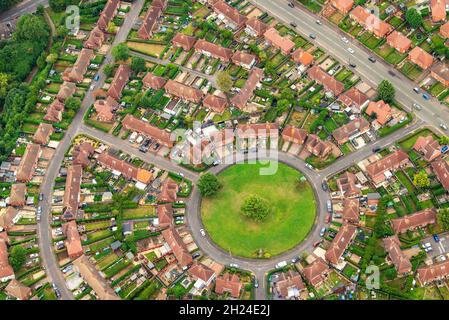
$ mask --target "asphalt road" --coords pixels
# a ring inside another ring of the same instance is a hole
[[[297,26],[296,30],[307,38],[312,33],[316,35],[316,40],[308,39],[315,43],[340,60],[342,63],[349,64],[349,62],[356,64],[355,72],[361,76],[361,78],[375,88],[382,80],[387,79],[396,87],[396,99],[410,111],[414,102],[416,102],[422,106],[423,110],[414,112],[418,117],[439,130],[439,126],[442,122],[449,125],[449,108],[441,104],[437,99],[433,98],[427,102],[421,95],[416,94],[413,90],[417,85],[402,74],[392,66],[379,59],[376,63],[371,63],[367,57],[375,55],[356,40],[347,35],[336,26],[319,17],[309,12],[298,3],[294,8],[290,8],[287,0],[252,0],[253,3],[273,16],[286,23],[295,22]],[[344,35],[349,40],[349,44],[344,43],[341,39]],[[315,23],[318,18],[323,22],[322,26]],[[348,52],[349,47],[355,50],[354,55]],[[395,75],[394,77],[389,74],[389,71],[393,71]]]
[[[4,12],[0,13],[0,22],[4,22],[16,19],[20,17],[20,16],[24,14],[29,13],[36,11],[37,7],[40,5],[48,6],[48,0],[24,0],[19,3],[13,7]]]

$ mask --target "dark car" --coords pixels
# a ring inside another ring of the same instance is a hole
[[[298,25],[294,22],[290,22],[290,25],[294,28],[298,27],[296,26]]]
[[[316,35],[312,33],[313,34],[309,34],[309,37],[312,39],[316,39]]]
[[[425,93],[421,96],[426,100],[430,100],[430,96],[427,94]]]
[[[434,234],[433,237],[435,241],[435,242],[439,242],[440,240],[438,234]]]
[[[289,7],[294,8],[294,3],[290,2],[288,4]]]
[[[390,75],[394,77],[397,75],[392,71],[390,70],[388,71],[389,75]]]
[[[377,60],[373,57],[371,55],[368,59],[370,62],[375,63],[376,61]]]
[[[352,63],[350,63],[349,66],[353,68],[356,68],[356,64]]]
[[[328,186],[326,182],[327,181],[323,181],[322,183],[322,187],[323,191],[328,191]]]
[[[375,147],[372,149],[373,153],[377,153],[377,152],[381,151],[381,148],[379,147]]]

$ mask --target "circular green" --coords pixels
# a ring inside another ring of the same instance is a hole
[[[308,181],[300,181],[302,173],[282,163],[277,163],[278,167],[276,173],[272,175],[260,175],[260,168],[269,166],[265,164],[246,164],[237,164],[221,172],[218,177],[223,187],[216,195],[210,198],[203,198],[201,206],[202,221],[211,239],[223,249],[233,255],[249,258],[268,258],[278,255],[295,247],[307,236],[314,223],[316,212],[316,203],[313,190]],[[242,203],[250,195],[257,195],[270,202],[271,214],[263,221],[257,222],[245,217],[241,212]]]

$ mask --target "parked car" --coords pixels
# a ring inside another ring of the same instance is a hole
[[[298,27],[296,26],[298,25],[294,22],[290,22],[290,25],[294,28]]]
[[[196,252],[192,254],[192,258],[195,259],[199,257],[200,257],[201,254],[198,252]]]
[[[200,232],[203,237],[207,236],[206,235],[205,230],[204,229],[200,229]]]
[[[326,229],[324,226],[320,231],[320,237],[323,237],[326,231]]]
[[[315,22],[317,23],[315,24],[322,25],[322,23],[318,18]]]
[[[419,94],[420,93],[420,89],[418,87],[414,87],[413,90],[415,92]]]
[[[39,195],[39,201],[43,201],[44,197],[44,195],[45,194],[41,193]]]
[[[440,126],[443,130],[447,131],[448,129],[447,125],[443,123],[441,123]]]
[[[327,200],[327,211],[330,213],[332,213],[332,204],[331,200]]]
[[[349,43],[349,41],[346,37],[342,37],[341,40],[345,43]]]
[[[370,62],[375,63],[376,61],[376,59],[372,56],[371,55],[368,59]]]
[[[293,2],[289,2],[288,5],[289,7],[294,8],[294,3]]]
[[[259,284],[257,279],[255,277],[254,280],[254,287],[257,288],[259,287]]]
[[[327,214],[325,221],[325,223],[330,223],[331,219],[331,215],[329,214]]]
[[[233,264],[235,263],[228,265],[232,268],[239,268],[239,265],[237,264]]]
[[[323,181],[322,183],[322,187],[323,191],[328,191],[328,189],[329,189],[326,181]]]
[[[312,34],[309,34],[309,37],[312,39],[316,39],[316,35],[314,33],[310,33]]]
[[[440,240],[439,236],[437,235],[439,234],[434,234],[433,237],[435,241],[435,242],[439,242]]]
[[[280,262],[275,265],[275,269],[285,268],[283,267],[287,266],[287,262],[286,261],[282,261]]]
[[[94,77],[94,81],[98,81],[100,79],[100,75],[98,74]]]
[[[372,149],[373,153],[377,153],[377,152],[381,151],[381,147],[375,147]]]
[[[314,170],[314,168],[311,164],[307,163],[305,166],[309,169]]]
[[[430,100],[430,96],[426,93],[423,93],[422,97],[426,100]]]

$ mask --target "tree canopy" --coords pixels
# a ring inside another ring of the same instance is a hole
[[[128,59],[130,55],[130,51],[126,43],[120,43],[112,49],[112,54],[115,60],[122,61],[126,60]]]
[[[204,173],[200,178],[197,184],[201,194],[204,197],[209,197],[215,195],[219,190],[222,186],[217,177],[214,175],[210,173]]]
[[[430,180],[427,173],[423,170],[414,175],[414,177],[413,181],[414,185],[418,187],[419,188],[426,188],[430,186]]]
[[[131,63],[131,68],[134,72],[138,73],[144,71],[146,68],[146,63],[144,59],[140,57],[133,57]]]
[[[443,230],[448,231],[449,229],[449,209],[447,208],[443,209],[440,209],[437,214],[437,218],[438,224]]]
[[[17,245],[12,248],[10,253],[9,256],[9,262],[14,271],[18,271],[22,266],[26,260],[26,251],[22,246],[18,245]]]
[[[414,8],[407,9],[405,17],[407,22],[411,27],[415,29],[419,28],[422,24],[423,23],[423,19],[420,13]]]
[[[268,202],[264,199],[256,195],[250,195],[245,199],[241,209],[242,214],[247,217],[251,219],[256,221],[260,221],[265,220],[270,213],[271,209]]]
[[[231,77],[228,72],[224,71],[221,71],[217,73],[216,78],[217,87],[222,91],[226,93],[228,93],[231,89],[233,85],[233,82]]]
[[[393,102],[395,95],[395,89],[393,85],[387,80],[382,80],[377,89],[378,97],[380,99],[386,102],[386,103],[390,103]]]

